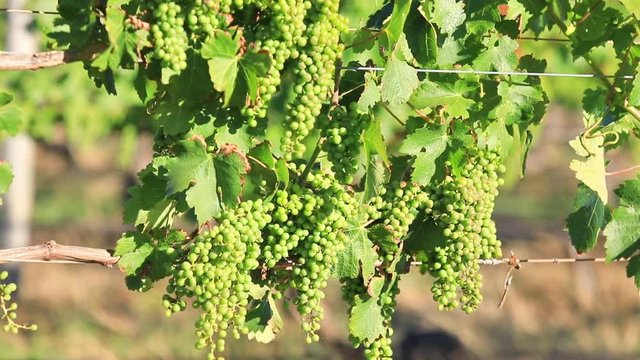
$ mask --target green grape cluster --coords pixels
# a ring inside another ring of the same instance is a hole
[[[285,135],[282,139],[281,150],[286,154],[284,159],[289,160],[296,156],[301,156],[305,149],[301,141],[311,132],[324,104],[330,99],[334,85],[334,77],[336,62],[341,56],[345,46],[340,43],[340,34],[346,30],[346,21],[339,13],[339,0],[316,0],[303,2],[308,9],[305,17],[306,27],[302,36],[298,43],[296,63],[293,69],[293,91],[296,97],[286,106],[285,127]]]
[[[332,170],[335,174],[336,178],[342,183],[349,184],[353,182],[353,175],[358,170],[359,158],[362,146],[362,135],[368,126],[371,118],[366,114],[360,114],[357,110],[357,104],[352,103],[347,110],[341,106],[337,106],[330,111],[328,122],[323,134],[325,138],[323,145],[323,149],[327,154],[327,158],[332,164]]]
[[[184,9],[177,1],[153,0],[145,3],[152,17],[150,31],[153,47],[154,47],[153,56],[159,60],[162,67],[171,69],[177,72],[184,70],[187,66],[187,62],[188,36],[184,27],[185,24]]]
[[[407,236],[410,226],[414,221],[420,210],[433,208],[434,204],[433,200],[430,199],[429,194],[418,186],[402,183],[389,191],[383,195],[380,209],[382,221],[390,231],[394,239],[402,240]]]
[[[307,342],[319,341],[317,335],[323,315],[321,301],[324,297],[323,290],[326,286],[332,270],[337,260],[337,254],[343,250],[346,239],[344,232],[348,220],[356,209],[354,196],[349,193],[328,173],[309,172],[306,178],[306,186],[294,184],[287,195],[283,190],[277,193],[274,200],[276,207],[273,212],[272,221],[265,229],[265,241],[263,255],[265,264],[273,269],[273,274],[269,278],[269,283],[281,293],[290,288],[296,289],[297,294],[293,301],[303,320],[302,327],[307,335]],[[283,269],[273,265],[285,258],[292,263],[292,269]]]
[[[16,311],[18,307],[17,303],[11,302],[13,293],[18,289],[15,283],[3,283],[8,277],[8,271],[2,271],[0,274],[0,320],[4,321],[3,329],[5,332],[9,332],[16,334],[21,330],[37,331],[39,327],[35,324],[29,325],[16,323],[17,315]]]
[[[245,324],[245,318],[249,301],[250,287],[252,283],[251,271],[259,267],[260,244],[262,240],[261,230],[272,220],[269,214],[273,208],[272,204],[257,200],[243,202],[234,210],[224,211],[218,219],[217,226],[197,237],[188,250],[185,260],[176,267],[167,287],[167,291],[163,303],[167,310],[167,315],[184,310],[186,306],[185,297],[193,297],[193,307],[202,309],[202,313],[196,323],[197,348],[210,347],[212,354],[223,351],[225,346],[225,339],[230,331],[236,339],[249,331]]]
[[[496,227],[491,217],[493,212],[495,199],[498,193],[498,187],[502,182],[498,174],[504,171],[504,166],[500,164],[500,158],[496,153],[484,150],[470,150],[462,170],[459,175],[452,174],[432,188],[434,203],[431,213],[437,225],[442,229],[444,244],[435,247],[428,255],[428,271],[436,278],[431,289],[440,309],[453,309],[459,306],[467,313],[474,311],[483,299],[480,293],[482,277],[479,271],[478,259],[501,257],[500,241],[496,237]]]

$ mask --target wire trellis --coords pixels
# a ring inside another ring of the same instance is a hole
[[[56,11],[38,10],[16,9],[0,8],[0,12],[9,13],[28,14],[49,15],[59,15],[60,13]]]
[[[602,78],[625,79],[634,79],[635,75],[618,75],[596,74],[566,73],[542,72],[530,72],[508,71],[487,71],[467,69],[437,69],[415,68],[416,72],[421,73],[459,74],[486,75],[513,76],[553,77],[578,78]],[[383,67],[357,66],[340,66],[340,70],[351,71],[380,72],[387,70]]]

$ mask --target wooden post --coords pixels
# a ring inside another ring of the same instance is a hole
[[[23,247],[29,245],[34,192],[35,146],[33,141],[27,134],[20,134],[15,137],[7,139],[0,145],[0,152],[3,158],[11,164],[14,175],[14,179],[7,194],[4,195],[4,204],[0,209],[1,213],[0,222],[0,248],[7,248]],[[36,39],[29,29],[33,19],[32,14],[16,13],[7,13],[7,51],[19,53],[32,53],[37,50]],[[8,267],[11,282],[19,282],[19,269],[15,264]],[[22,0],[8,0],[8,8],[22,9],[28,1]]]

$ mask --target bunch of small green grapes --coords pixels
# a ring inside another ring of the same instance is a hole
[[[143,6],[146,6],[151,16],[150,23],[151,23],[150,30],[151,41],[154,47],[153,56],[159,60],[162,67],[171,69],[177,72],[184,70],[187,66],[187,57],[186,52],[188,48],[188,36],[185,30],[185,13],[181,4],[175,1],[159,0],[152,0],[147,2],[143,2]]]
[[[36,324],[29,325],[16,323],[17,315],[16,311],[18,307],[17,303],[11,302],[13,293],[18,289],[15,283],[3,283],[8,277],[8,271],[2,271],[0,274],[0,320],[4,321],[3,329],[5,332],[9,332],[16,334],[21,330],[37,331],[38,327]]]
[[[220,12],[221,1],[203,0],[188,0],[186,8],[187,8],[186,24],[191,34],[205,37],[213,35],[216,29],[218,29],[226,27],[226,19],[223,13]]]
[[[305,44],[306,39],[303,35],[306,29],[305,19],[308,7],[312,4],[308,1],[300,0],[286,1],[282,0],[275,2],[266,8],[263,13],[268,20],[256,29],[254,45],[257,51],[269,54],[271,61],[271,65],[266,75],[258,78],[258,99],[255,104],[242,110],[244,115],[249,117],[248,125],[252,127],[258,126],[260,120],[264,120],[267,115],[267,109],[270,101],[281,83],[282,73],[285,67],[285,63],[290,59],[297,59],[300,54],[298,47]]]
[[[394,239],[400,240],[405,238],[409,231],[409,228],[415,219],[420,210],[428,211],[434,206],[434,202],[430,198],[428,193],[418,186],[409,184],[403,182],[396,186],[392,187],[383,197],[382,207],[380,208],[381,216],[385,225],[391,232]]]
[[[336,262],[338,253],[343,250],[346,240],[345,231],[348,219],[352,217],[356,208],[355,198],[349,193],[329,173],[312,171],[307,175],[304,186],[296,184],[291,187],[287,196],[284,192],[277,193],[274,202],[276,207],[273,212],[273,221],[265,229],[264,262],[272,267],[272,273],[269,279],[271,285],[281,294],[289,288],[295,289],[297,294],[293,301],[303,320],[302,327],[307,334],[307,343],[319,340],[317,335],[323,315],[321,301],[324,297],[324,289]],[[275,266],[283,257],[292,263],[291,269],[283,269]]]
[[[358,113],[357,108],[357,104],[353,103],[347,109],[341,106],[337,106],[332,109],[329,114],[329,119],[323,133],[325,140],[322,147],[327,154],[327,158],[332,164],[332,170],[335,174],[336,178],[342,183],[349,184],[353,182],[353,175],[358,169],[359,157],[362,146],[362,134],[370,124],[370,115]]]
[[[339,0],[316,0],[304,2],[309,4],[305,19],[306,27],[303,37],[298,43],[298,56],[293,70],[294,74],[293,86],[294,98],[286,107],[285,126],[285,135],[282,139],[281,149],[285,154],[285,159],[290,160],[303,154],[305,147],[301,141],[310,133],[314,126],[316,118],[320,115],[322,107],[330,98],[334,85],[334,77],[336,62],[341,56],[344,46],[340,41],[340,35],[347,29],[346,20],[339,13]]]
[[[501,257],[500,241],[496,237],[495,225],[491,217],[499,186],[502,182],[498,174],[504,171],[504,166],[500,164],[500,157],[494,152],[475,149],[468,152],[465,164],[459,175],[446,176],[442,182],[433,187],[434,208],[431,214],[438,226],[442,228],[445,243],[434,248],[427,256],[429,260],[429,272],[436,278],[432,287],[433,297],[439,304],[439,309],[453,309],[461,305],[462,309],[468,313],[474,311],[482,300],[480,290],[482,278],[479,272],[478,259]]]
[[[193,298],[193,307],[202,309],[202,313],[196,323],[197,348],[210,347],[212,354],[223,351],[229,330],[237,338],[243,333],[248,333],[248,329],[245,325],[245,318],[249,301],[249,289],[252,284],[251,271],[259,267],[258,260],[262,238],[261,230],[271,221],[272,204],[257,200],[242,202],[236,209],[224,211],[218,219],[218,223],[214,228],[199,235],[189,247],[185,260],[176,267],[167,287],[167,291],[163,303],[167,310],[167,315],[186,309],[186,298]]]

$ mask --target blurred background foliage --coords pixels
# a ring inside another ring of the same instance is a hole
[[[506,268],[483,268],[485,302],[475,314],[439,312],[430,296],[430,279],[414,274],[403,281],[396,321],[398,354],[405,359],[634,359],[640,358],[640,306],[637,291],[620,264],[579,264],[573,265],[526,265],[516,274],[504,308],[495,308],[501,296]],[[122,228],[121,208],[136,171],[150,160],[153,125],[132,87],[133,74],[117,74],[117,98],[94,86],[79,64],[31,72],[2,73],[0,88],[13,92],[25,115],[26,131],[38,140],[37,189],[32,243],[40,243],[54,239],[59,243],[112,248]],[[23,320],[38,323],[40,331],[16,336],[0,333],[0,359],[199,359],[205,355],[193,349],[192,325],[196,315],[190,311],[164,319],[160,288],[141,294],[126,291],[120,271],[85,266],[23,265],[20,307]],[[518,257],[552,257],[575,256],[564,230],[564,218],[571,210],[577,182],[568,167],[572,154],[567,142],[582,131],[581,106],[584,90],[601,86],[595,79],[543,78],[542,83],[551,101],[547,116],[539,130],[528,161],[527,176],[521,181],[517,167],[512,167],[496,207],[497,228],[507,254],[512,249]],[[230,344],[228,356],[232,359],[333,359],[361,357],[348,348],[345,305],[341,303],[337,284],[333,283],[328,291],[326,317],[320,343],[308,346],[293,320],[294,312],[282,309],[286,316],[285,335],[268,345]],[[521,40],[520,54],[532,53],[548,61],[548,72],[590,73],[587,64],[575,63],[563,42]],[[350,20],[350,26],[357,29],[376,6],[376,2],[343,1],[343,12]],[[612,152],[612,168],[622,168],[640,162],[640,144],[636,142]],[[45,32],[51,25],[53,15],[36,15],[33,29],[46,48]],[[606,74],[616,70],[611,49],[602,48],[595,58]],[[388,113],[378,114],[384,118],[386,138],[391,139],[398,129]],[[30,9],[53,10],[54,2],[44,0],[32,0]],[[281,116],[283,109],[275,107],[269,112],[274,120]],[[0,19],[0,39],[5,38],[5,18]],[[612,189],[626,177],[613,178]],[[545,33],[541,36],[554,39],[559,34]],[[406,109],[392,109],[399,114],[407,114]],[[281,133],[275,129],[270,136],[277,138]],[[589,255],[602,255],[601,247]]]

